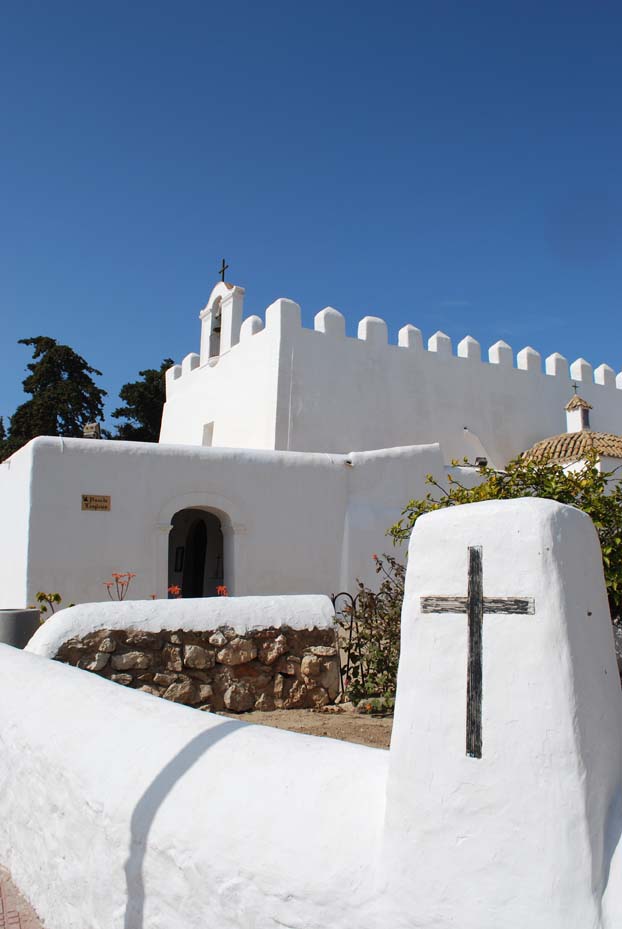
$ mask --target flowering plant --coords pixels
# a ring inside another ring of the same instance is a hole
[[[228,588],[224,585],[217,585],[216,590],[217,596],[221,596],[225,597],[229,596]]]
[[[180,586],[176,585],[172,585],[168,587],[168,591],[169,595],[173,598],[181,598],[182,592]]]
[[[109,598],[114,601],[113,591],[116,592],[116,599],[122,602],[125,598],[131,581],[137,574],[126,571],[125,573],[111,573],[112,580],[104,582]]]

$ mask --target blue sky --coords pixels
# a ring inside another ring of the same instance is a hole
[[[386,317],[392,340],[401,324],[413,322],[428,336],[440,328],[457,341],[469,332],[486,346],[503,337],[517,350],[527,345],[622,368],[622,55],[622,6],[615,2],[339,2],[256,2],[46,3],[25,1],[3,7],[0,35],[0,315],[0,414],[10,415],[22,399],[21,382],[29,355],[16,339],[45,334],[71,345],[102,371],[112,410],[120,385],[168,355],[178,360],[199,346],[198,318],[224,255],[230,264],[229,279],[246,287],[248,315],[283,295],[301,302],[305,324],[326,304],[345,312],[350,333],[367,313]]]

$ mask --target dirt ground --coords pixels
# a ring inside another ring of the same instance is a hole
[[[331,738],[387,749],[389,746],[393,719],[368,716],[353,712],[334,713],[311,710],[278,710],[270,712],[253,711],[241,714],[222,714],[250,723],[275,727],[317,736],[327,736]]]

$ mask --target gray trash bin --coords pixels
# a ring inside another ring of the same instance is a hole
[[[0,642],[18,648],[23,649],[40,625],[40,614],[38,609],[0,609]]]

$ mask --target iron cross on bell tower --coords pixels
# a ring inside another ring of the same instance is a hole
[[[484,614],[513,614],[532,615],[536,612],[533,598],[499,597],[485,597],[483,593],[483,563],[481,546],[469,546],[468,581],[467,597],[431,596],[421,597],[421,612],[425,614],[444,613],[467,614],[468,624],[467,694],[466,721],[466,754],[471,757],[482,758],[482,701],[483,679],[483,624]]]
[[[221,282],[225,282],[225,272],[229,269],[229,265],[227,264],[226,263],[224,258],[223,257],[221,266],[218,272],[221,278]]]

